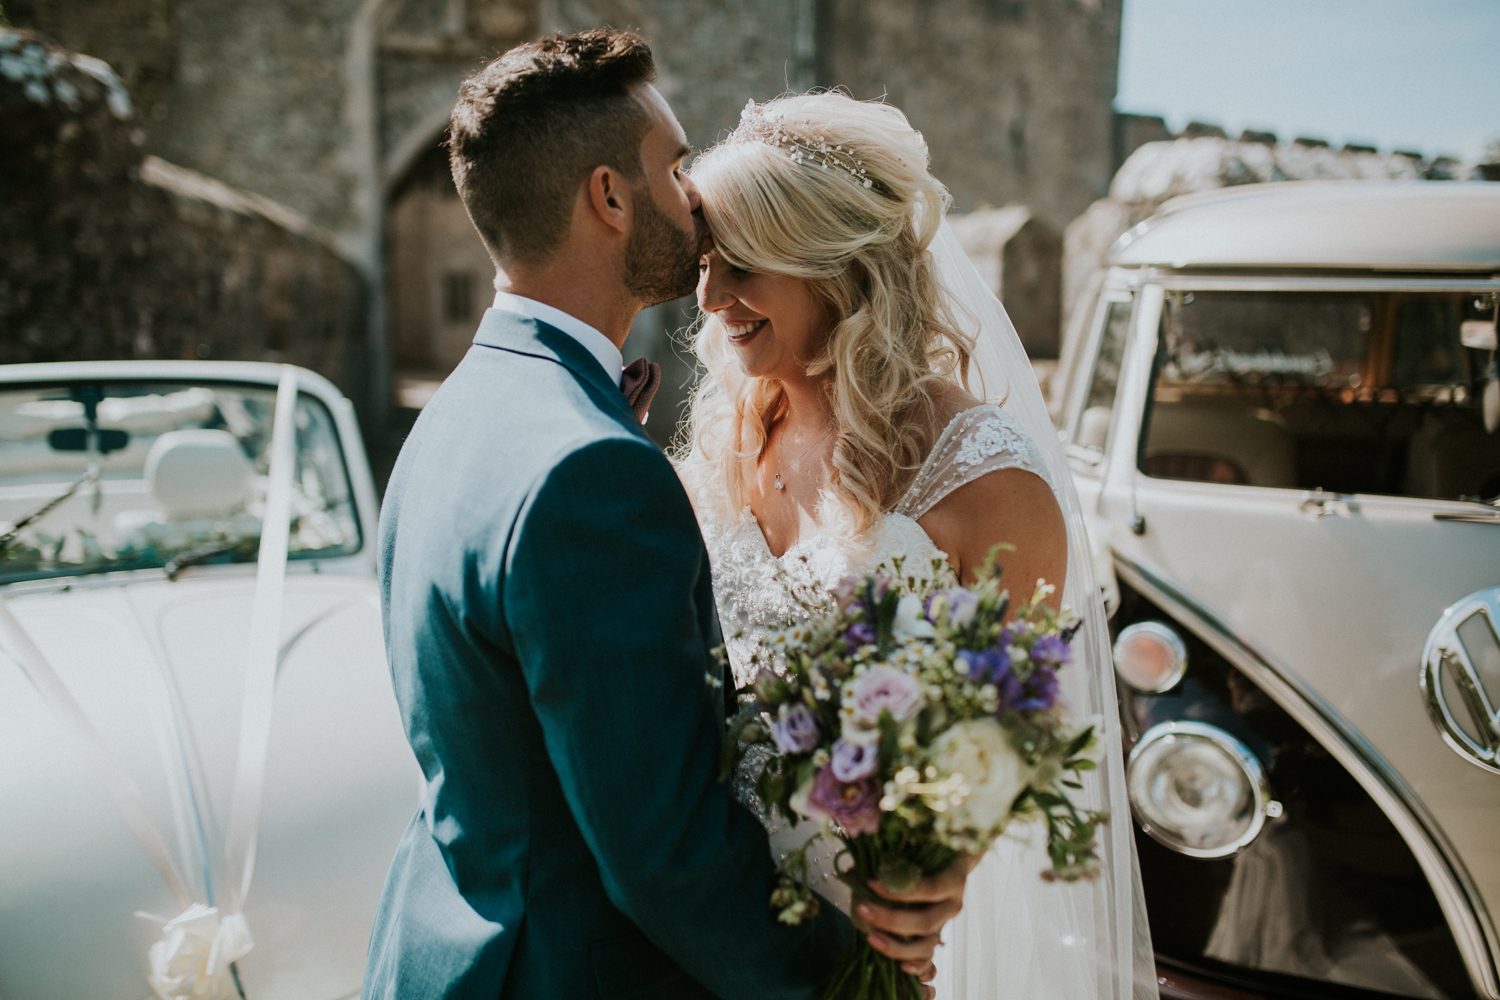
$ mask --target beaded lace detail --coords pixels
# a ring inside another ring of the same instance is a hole
[[[1037,474],[1055,491],[1057,487],[1044,465],[1035,444],[1010,414],[994,405],[981,405],[959,413],[949,422],[905,495],[895,508],[896,512],[917,520],[950,493],[987,473],[1008,468],[1017,468]]]
[[[749,659],[762,637],[806,617],[795,596],[799,592],[813,602],[825,597],[844,576],[892,571],[899,564],[905,589],[921,589],[951,581],[953,574],[943,553],[912,518],[893,513],[884,516],[867,542],[834,529],[824,529],[788,549],[779,559],[771,554],[755,517],[747,508],[733,521],[711,516],[700,518],[712,568],[715,596],[725,643],[737,687],[752,681],[755,670]]]
[[[827,594],[843,576],[893,571],[899,564],[902,589],[917,590],[954,583],[952,566],[916,521],[947,495],[990,471],[1017,467],[1035,473],[1053,486],[1033,442],[1010,415],[993,405],[981,405],[957,414],[944,429],[903,499],[863,538],[855,536],[836,503],[825,504],[825,527],[791,547],[779,558],[771,554],[755,518],[747,507],[733,517],[705,498],[694,497],[712,568],[715,595],[727,651],[737,686],[753,680],[749,658],[759,639],[802,618],[794,593]]]

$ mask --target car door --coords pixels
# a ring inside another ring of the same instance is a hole
[[[1500,904],[1500,849],[1490,831],[1500,812],[1500,779],[1451,750],[1430,718],[1418,685],[1425,641],[1445,609],[1471,593],[1500,584],[1500,521],[1493,506],[1475,501],[1500,493],[1500,435],[1485,431],[1478,401],[1489,358],[1461,344],[1462,324],[1493,309],[1494,284],[1482,282],[1171,277],[1144,286],[1135,307],[1105,459],[1101,459],[1096,519],[1122,573],[1151,581],[1196,611],[1200,623],[1278,676],[1270,693],[1321,719],[1321,737],[1390,815],[1424,867],[1475,978],[1493,987],[1494,933],[1486,913]]]

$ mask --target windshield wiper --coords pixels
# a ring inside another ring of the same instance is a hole
[[[163,565],[168,580],[175,582],[178,576],[184,569],[204,563],[215,557],[245,549],[247,554],[256,550],[247,546],[247,542],[258,544],[258,539],[240,539],[212,543],[189,549],[175,556]]]
[[[4,550],[9,544],[22,530],[43,517],[75,494],[83,486],[98,479],[99,473],[97,466],[92,466],[84,476],[72,484],[66,491],[14,524],[9,531],[0,536],[0,551]]]

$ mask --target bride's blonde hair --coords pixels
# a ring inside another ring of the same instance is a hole
[[[928,415],[954,375],[965,378],[972,342],[959,329],[940,294],[928,248],[951,202],[945,187],[929,173],[927,145],[900,110],[829,92],[781,98],[760,106],[748,105],[736,132],[698,158],[691,171],[720,257],[731,266],[804,278],[835,319],[822,352],[807,361],[809,376],[831,373],[827,397],[837,426],[830,491],[847,507],[856,530],[865,530],[901,498],[931,445]],[[692,345],[707,374],[693,394],[688,437],[678,447],[679,467],[697,498],[727,502],[735,512],[746,503],[742,463],[764,453],[769,429],[784,403],[780,381],[745,375],[732,351],[723,322],[711,314],[702,321]]]

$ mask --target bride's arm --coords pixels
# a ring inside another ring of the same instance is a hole
[[[1050,487],[1037,474],[1017,468],[1005,468],[990,472],[949,493],[920,519],[920,524],[937,546],[945,552],[963,584],[973,583],[974,573],[998,542],[1015,546],[1015,550],[999,552],[1003,580],[1016,604],[1029,599],[1039,577],[1057,588],[1046,603],[1059,608],[1067,567],[1066,527],[1062,512]]]

